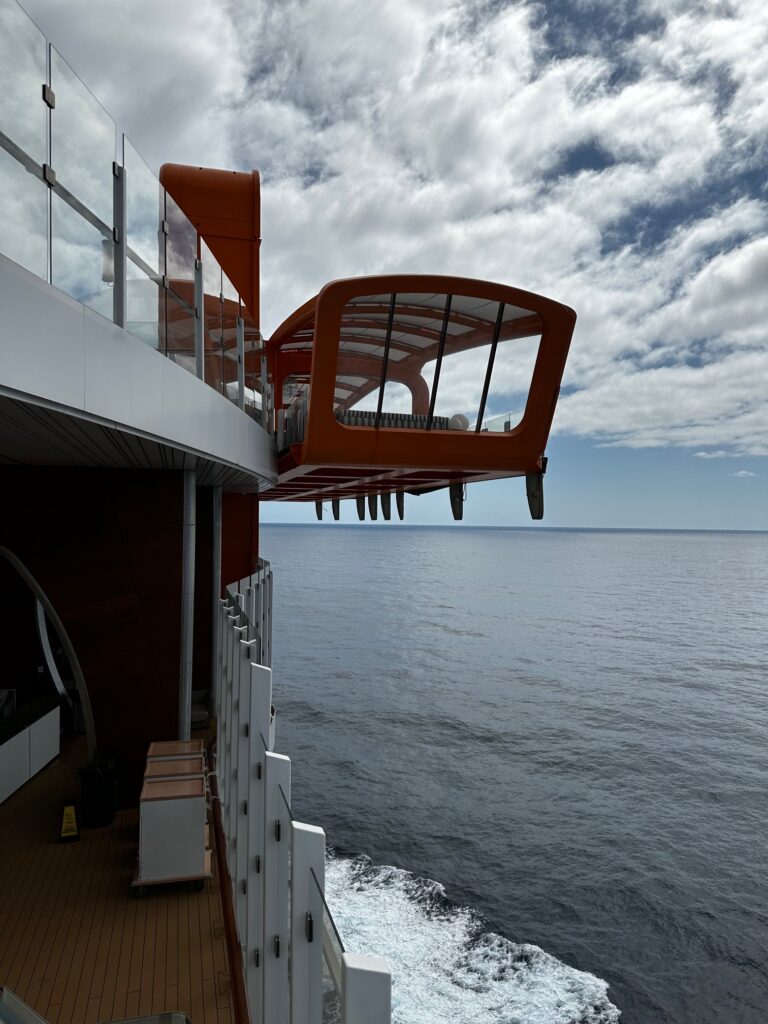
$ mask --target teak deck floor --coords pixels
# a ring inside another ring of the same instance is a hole
[[[77,795],[76,766],[85,759],[81,745],[70,745],[55,761],[0,806],[0,980],[52,1024],[95,1024],[170,1010],[184,1010],[195,1024],[232,1024],[223,918],[216,874],[201,892],[190,892],[185,886],[149,888],[144,899],[136,899],[131,888],[138,843],[138,811],[122,811],[111,827],[82,830],[80,842],[56,843],[63,804]]]

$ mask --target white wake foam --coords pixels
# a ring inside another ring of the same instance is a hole
[[[326,895],[346,948],[351,952],[377,954],[390,961],[393,974],[393,1023],[398,1024],[439,1024],[445,1020],[465,1024],[617,1024],[620,1012],[607,998],[608,983],[590,974],[570,968],[535,945],[516,943],[483,929],[482,921],[474,911],[447,903],[442,885],[390,866],[373,866],[367,857],[351,859],[331,854],[326,866]]]

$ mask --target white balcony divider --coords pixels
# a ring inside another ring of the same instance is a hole
[[[266,751],[265,755],[264,870],[265,903],[264,908],[265,945],[264,966],[264,1022],[287,1022],[289,1018],[289,981],[288,965],[290,953],[289,906],[289,861],[290,817],[284,800],[290,800],[290,760],[286,756]]]
[[[250,664],[250,687],[251,691],[249,731],[250,747],[252,754],[249,770],[248,823],[248,857],[245,972],[249,1003],[255,1024],[263,1019],[255,1010],[263,1008],[262,962],[265,948],[264,911],[264,877],[265,765],[266,747],[263,736],[268,735],[272,694],[272,674],[270,669],[260,665]]]
[[[391,1017],[391,978],[388,965],[381,958],[355,955],[345,950],[324,899],[325,835],[322,829],[293,820],[291,808],[291,765],[288,757],[273,752],[275,716],[272,700],[271,643],[272,574],[268,563],[260,561],[256,573],[229,588],[219,607],[220,646],[216,669],[217,717],[216,769],[232,894],[252,1024],[323,1024],[323,961],[325,957],[337,994],[343,1024],[389,1024]]]
[[[239,660],[238,719],[236,761],[236,789],[235,872],[233,876],[238,933],[243,945],[247,934],[247,896],[249,788],[249,769],[251,749],[250,734],[251,707],[251,688],[248,683],[251,663],[250,649],[258,643],[254,640],[240,640]]]
[[[325,834],[321,828],[291,821],[291,918],[290,922],[291,954],[290,987],[291,1024],[322,1024],[322,908],[315,907],[313,874],[318,886],[324,889],[325,849]]]

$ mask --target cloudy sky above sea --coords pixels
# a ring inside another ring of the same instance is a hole
[[[605,0],[542,3],[322,0],[233,3],[192,0],[177,4],[28,0],[25,5],[156,169],[164,160],[261,170],[263,183],[263,289],[265,334],[330,278],[388,271],[442,272],[493,279],[547,294],[576,308],[579,317],[551,442],[552,494],[558,497],[550,524],[768,527],[768,5],[751,0],[706,3]],[[515,481],[471,489],[466,518],[484,522],[525,521],[525,503]],[[448,500],[438,496],[413,500],[417,518],[444,519]]]

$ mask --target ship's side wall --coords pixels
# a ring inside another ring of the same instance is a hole
[[[249,576],[256,571],[259,554],[258,538],[259,524],[259,508],[257,495],[229,493],[223,495],[222,506],[222,563],[221,596],[226,585]]]
[[[17,468],[3,467],[1,474],[3,499],[0,503],[0,544],[14,552],[38,581],[55,608],[75,648],[92,702],[99,753],[116,756],[121,768],[121,796],[124,803],[136,803],[147,744],[153,739],[174,737],[177,733],[180,645],[182,540],[182,476],[179,472]]]

